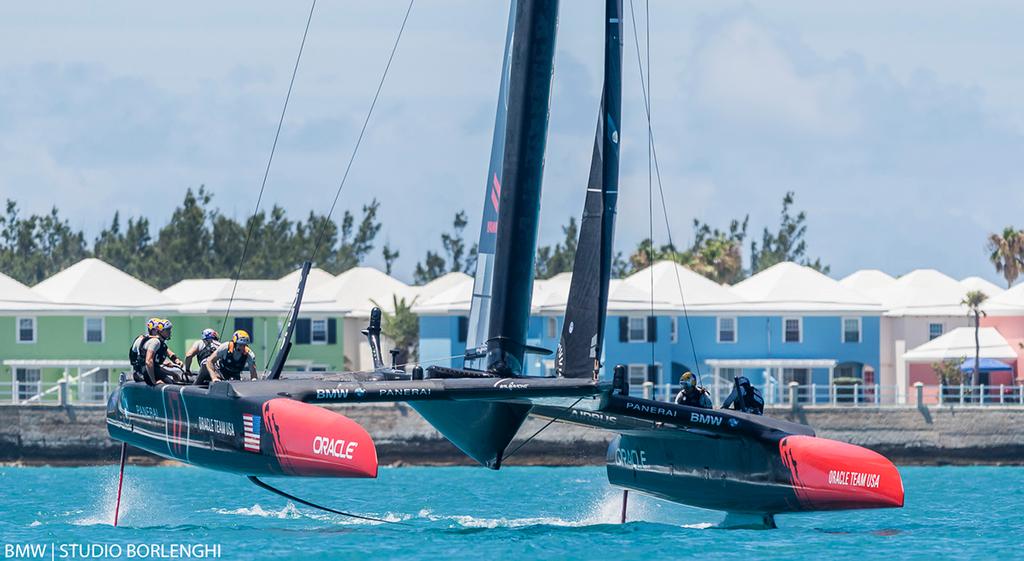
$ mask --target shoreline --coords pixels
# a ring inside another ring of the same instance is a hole
[[[811,425],[819,436],[863,446],[879,452],[901,466],[1024,466],[1024,407],[875,408],[841,407],[768,408],[765,415]],[[0,406],[0,466],[96,466],[116,463],[121,445],[107,435],[103,406]],[[406,404],[334,406],[330,408],[355,420],[374,437],[381,466],[469,466],[477,465],[446,440]],[[523,449],[503,463],[508,466],[604,466],[611,433],[573,425],[555,423],[532,440]],[[131,449],[128,462],[134,466],[169,466],[182,464]],[[541,428],[547,421],[530,417],[509,449],[513,449],[527,436]]]

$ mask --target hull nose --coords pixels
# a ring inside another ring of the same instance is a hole
[[[832,510],[878,508],[898,508],[904,505],[904,491],[900,474],[891,461],[876,452],[851,444],[810,436],[794,435],[782,439],[779,445],[783,463],[788,470],[797,499],[804,510]]]
[[[363,478],[376,478],[378,470],[378,461],[374,443],[366,430],[354,421],[343,415],[309,404],[285,398],[274,398],[263,404],[264,418],[273,443],[274,453],[284,473],[288,475],[305,476]]]

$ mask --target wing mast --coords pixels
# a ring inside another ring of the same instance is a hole
[[[279,379],[291,348],[294,331],[296,325],[302,299],[307,278],[311,268],[311,261],[305,261],[302,266],[301,274],[291,314],[288,320],[284,337],[284,341],[275,359],[273,367],[267,379]]]
[[[613,239],[618,190],[621,102],[622,0],[606,0],[604,78],[601,107],[598,122],[591,167],[563,327],[556,355],[556,369],[559,375],[572,378],[597,377],[599,372],[606,317],[608,294],[613,256]]]

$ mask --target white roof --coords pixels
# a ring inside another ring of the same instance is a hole
[[[882,302],[888,316],[962,316],[966,314],[966,308],[960,304],[967,290],[960,282],[934,269],[918,269],[902,276],[888,289],[882,293]]]
[[[355,267],[344,272],[310,291],[304,299],[302,310],[310,312],[335,312],[344,311],[355,317],[369,317],[370,310],[376,303],[386,312],[393,312],[393,297],[405,298],[408,304],[416,295],[414,289],[376,269],[369,267]]]
[[[967,291],[980,291],[990,298],[995,297],[1006,290],[987,280],[977,276],[971,276],[961,280],[960,283]]]
[[[158,309],[166,309],[170,303],[157,289],[98,259],[89,258],[82,260],[45,280],[33,287],[34,291],[65,309],[98,309],[113,310],[129,308]]]
[[[472,284],[472,277],[465,273],[461,272],[449,272],[423,285],[410,287],[412,292],[416,295],[417,302],[422,302],[428,300],[441,293],[455,286],[463,285],[467,280]]]
[[[278,279],[277,282],[281,290],[285,292],[288,300],[292,300],[297,289],[301,274],[301,267]],[[335,276],[319,268],[310,268],[309,276],[307,276],[306,287],[307,291],[320,286],[334,279]]]
[[[653,299],[655,312],[682,312],[685,303],[687,311],[715,310],[744,304],[744,298],[731,288],[719,284],[675,262],[665,260],[656,262],[653,266],[639,271],[622,280],[621,286],[610,288],[609,311],[631,311],[650,310],[652,302],[651,288],[653,275]]]
[[[177,309],[183,313],[198,313],[221,312],[227,309],[230,301],[230,309],[236,311],[278,313],[286,310],[291,302],[282,298],[279,281],[273,280],[239,280],[236,288],[234,279],[187,279],[179,282],[163,291],[164,296],[176,305]]]
[[[18,281],[0,272],[0,310],[11,311],[50,310],[56,307],[42,296]]]
[[[448,288],[428,297],[419,296],[412,308],[414,313],[422,315],[465,315],[469,313],[471,305],[471,300],[474,281],[473,277],[467,275]]]
[[[840,280],[839,283],[843,286],[857,291],[879,302],[882,300],[884,292],[890,288],[897,281],[894,277],[878,269],[863,269],[855,272]]]
[[[911,362],[932,362],[948,359],[971,358],[975,356],[975,327],[958,327],[905,353],[904,358]],[[981,327],[979,331],[980,351],[980,358],[999,359],[1004,360],[1017,358],[1017,354],[995,327]]]
[[[1020,283],[996,295],[989,298],[982,306],[987,314],[999,316],[1024,316],[1024,283]]]
[[[791,262],[782,262],[760,272],[732,287],[734,292],[748,301],[736,306],[736,310],[770,312],[850,312],[879,313],[883,310],[875,300],[855,290],[843,286],[838,282],[814,269]]]

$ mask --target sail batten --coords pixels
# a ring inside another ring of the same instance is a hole
[[[619,150],[619,127],[621,111],[622,0],[606,0],[605,56],[603,90],[592,159],[565,317],[555,359],[555,369],[560,376],[572,378],[597,377],[600,369],[613,250],[614,226],[618,192]]]

